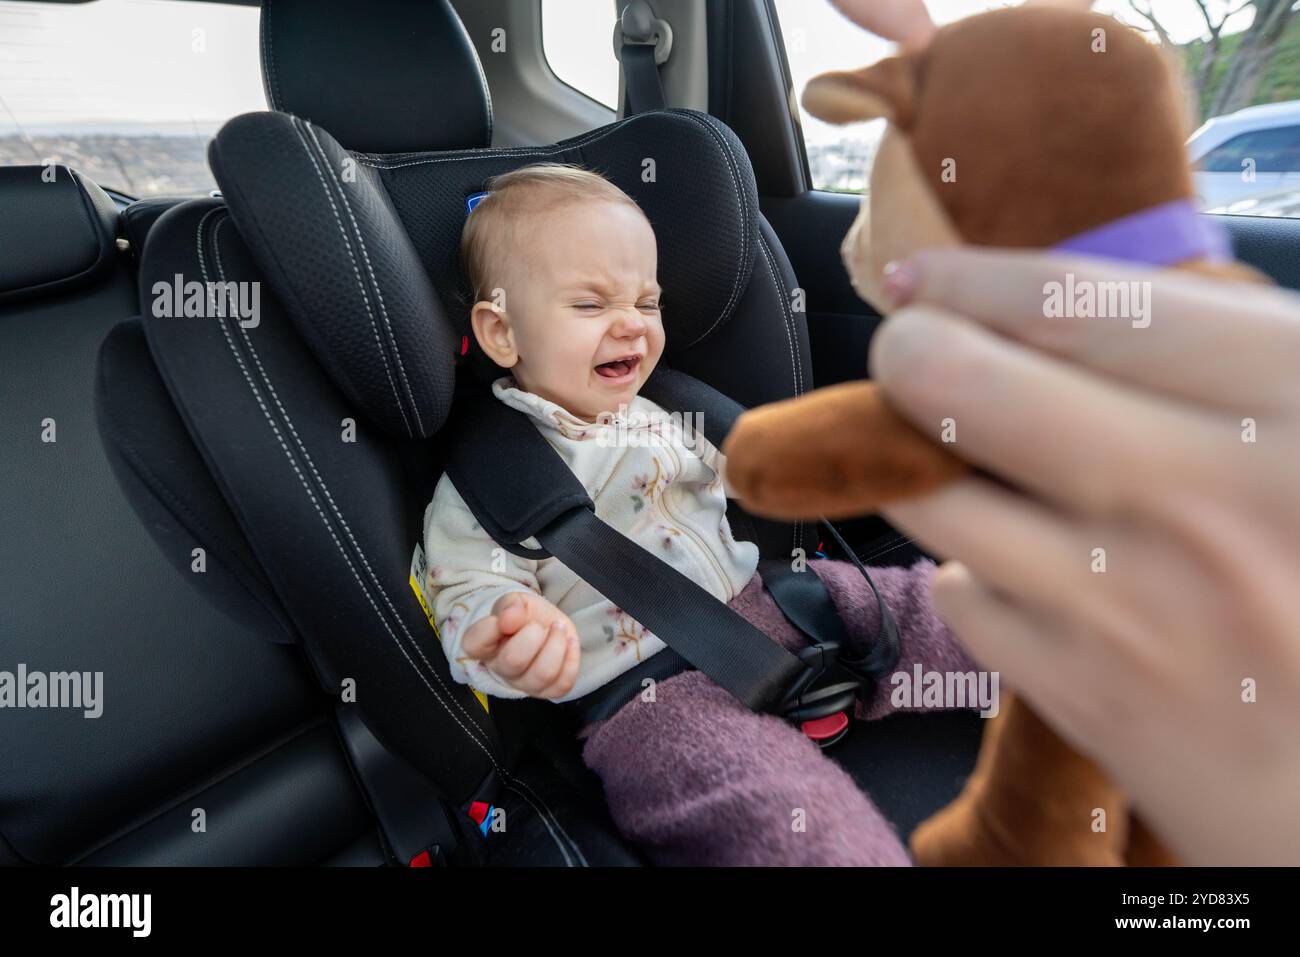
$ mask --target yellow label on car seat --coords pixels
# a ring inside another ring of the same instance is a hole
[[[440,638],[432,612],[423,593],[422,584],[427,573],[427,565],[421,545],[416,544],[409,579],[409,584],[436,635]],[[472,689],[474,694],[481,704],[486,712],[490,712],[487,695],[476,689]]]

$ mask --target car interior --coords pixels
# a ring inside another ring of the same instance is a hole
[[[626,56],[615,111],[557,78],[543,51],[541,0],[374,0],[359,7],[349,0],[262,0],[258,51],[267,109],[230,120],[208,147],[218,194],[130,197],[64,165],[0,165],[0,449],[0,642],[4,665],[105,673],[104,714],[14,709],[0,723],[0,864],[15,865],[645,866],[648,861],[613,828],[596,777],[582,765],[572,719],[543,700],[482,703],[453,681],[408,575],[424,506],[459,442],[510,455],[509,435],[444,428],[463,367],[452,317],[462,299],[455,247],[467,199],[488,177],[543,158],[603,168],[646,208],[658,232],[664,288],[682,307],[669,324],[666,364],[746,408],[865,376],[869,342],[880,317],[855,294],[840,259],[840,241],[859,210],[859,195],[813,188],[780,22],[771,0],[660,0],[607,3],[609,41]],[[982,729],[978,714],[952,711],[859,723],[829,751],[905,834],[956,795],[973,767]],[[260,327],[149,315],[153,290],[178,278],[262,283]],[[1300,222],[1280,218],[1223,216],[1239,257],[1290,289],[1300,287]],[[878,516],[837,523],[853,554],[868,566],[911,563],[923,554]],[[764,559],[788,559],[792,550],[843,555],[813,524],[752,521]],[[498,835],[481,827],[485,807],[503,807],[510,826]],[[340,168],[355,171],[351,202],[329,175]],[[641,177],[643,157],[657,159],[653,188]],[[340,423],[352,420],[357,441],[339,443]],[[402,364],[402,388],[392,387],[388,363]]]

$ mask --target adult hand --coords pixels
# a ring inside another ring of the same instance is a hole
[[[937,437],[946,418],[956,427],[956,451],[1006,484],[978,474],[884,511],[889,519],[933,552],[955,558],[936,574],[933,597],[941,613],[985,667],[998,670],[1064,737],[1106,767],[1165,841],[1189,864],[1300,864],[1300,551],[1300,297],[1267,286],[1214,280],[1182,271],[1152,271],[1079,258],[970,249],[927,252],[894,269],[886,285],[901,307],[879,329],[871,350],[871,370],[895,409]],[[1069,273],[1075,286],[1130,281],[1129,293],[1149,294],[1149,324],[1122,318],[1044,318],[1049,283],[1066,283]]]

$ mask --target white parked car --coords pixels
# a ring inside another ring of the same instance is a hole
[[[1192,134],[1188,141],[1189,157],[1195,168],[1194,176],[1199,205],[1203,209],[1220,208],[1260,194],[1290,188],[1300,188],[1300,100],[1247,107],[1233,113],[1211,118]]]
[[[1216,207],[1203,208],[1203,212],[1216,214],[1243,215],[1280,218],[1300,218],[1300,188],[1291,187],[1263,193]]]

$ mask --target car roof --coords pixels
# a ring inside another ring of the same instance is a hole
[[[1300,125],[1300,99],[1247,107],[1233,113],[1211,118],[1192,134],[1188,141],[1192,161],[1197,160],[1216,147],[1241,133],[1290,125]]]

